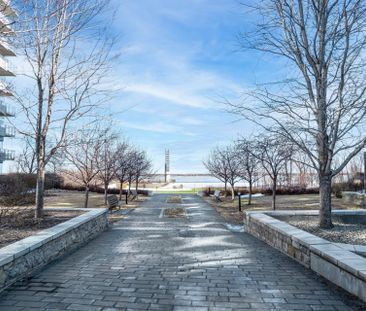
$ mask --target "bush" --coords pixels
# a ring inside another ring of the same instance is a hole
[[[308,188],[296,186],[292,186],[294,187],[281,187],[277,188],[276,194],[281,195],[290,195],[311,194],[318,194],[319,192],[319,188]],[[272,189],[270,188],[253,188],[252,190],[252,194],[261,193],[267,195],[272,195]],[[210,187],[203,190],[203,194],[206,196],[210,195],[208,194],[213,194],[215,190],[220,190],[222,196],[224,193],[224,189],[222,188],[214,188]],[[235,195],[237,195],[239,191],[242,194],[248,194],[249,192],[248,188],[247,187],[243,187],[241,188],[236,188],[235,191]],[[231,190],[228,189],[226,195],[229,196],[231,195]]]
[[[80,186],[68,184],[64,185],[63,185],[61,189],[63,190],[76,191],[85,191],[85,187],[84,186]],[[104,194],[104,189],[103,187],[95,186],[90,186],[89,191],[92,192]],[[115,188],[109,189],[108,190],[108,194],[114,194],[118,195],[119,193],[119,189]],[[138,194],[145,195],[147,196],[148,194],[148,190],[140,189],[138,190]],[[126,194],[127,190],[123,188],[122,193],[125,194]],[[132,190],[134,190],[133,187]]]
[[[349,182],[338,183],[334,183],[332,186],[332,192],[337,198],[341,198],[342,196],[342,192],[345,191],[360,191],[364,189],[363,184],[364,183],[354,183],[353,181],[349,181]]]
[[[20,205],[35,204],[36,174],[11,173],[13,174],[0,175],[0,204],[5,206]],[[46,174],[45,179],[45,189],[61,188],[63,183],[63,178],[56,174]]]
[[[30,204],[34,203],[35,199],[34,192],[35,181],[30,175],[22,174],[10,174],[8,175],[0,175],[0,204],[5,206],[18,205],[23,205]]]

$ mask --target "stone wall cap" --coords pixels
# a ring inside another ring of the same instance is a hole
[[[0,249],[0,267],[23,255],[30,252],[43,245],[51,240],[55,239],[64,234],[87,222],[104,214],[108,213],[108,208],[92,208],[88,209],[82,208],[59,208],[45,208],[45,210],[75,211],[87,211],[83,214],[66,221],[55,226],[38,232],[33,235],[6,246]]]

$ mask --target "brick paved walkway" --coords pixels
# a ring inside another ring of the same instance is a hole
[[[161,208],[174,205],[165,203],[166,195],[156,195],[140,208],[131,213],[128,218],[116,224],[112,228],[84,247],[71,255],[51,265],[38,275],[28,281],[13,287],[0,298],[0,310],[175,310],[277,310],[356,310],[355,305],[347,298],[312,273],[290,259],[255,239],[244,233],[232,233],[227,230],[221,217],[199,197],[187,195],[184,200],[189,219],[182,220],[162,218]]]

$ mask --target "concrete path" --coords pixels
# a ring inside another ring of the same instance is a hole
[[[84,247],[67,257],[51,265],[37,276],[13,287],[0,298],[0,310],[194,310],[342,310],[358,310],[355,304],[340,291],[336,290],[313,273],[261,242],[244,233],[232,233],[226,229],[223,219],[206,203],[200,197],[188,195],[184,196],[184,206],[188,214],[188,219],[168,219],[163,216],[162,208],[180,204],[166,204],[167,195],[155,195],[141,207],[129,214],[128,218],[120,222]]]

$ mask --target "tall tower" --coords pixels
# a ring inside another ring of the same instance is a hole
[[[171,179],[170,172],[170,156],[169,149],[166,149],[165,152],[165,183],[170,183]]]
[[[7,18],[13,18],[17,16],[16,11],[11,6],[9,0],[0,0],[0,77],[11,77],[15,76],[12,67],[6,59],[8,57],[16,56],[16,55],[5,39],[10,36],[14,36],[15,33],[11,27],[12,22]],[[14,110],[6,103],[5,98],[14,95],[8,88],[4,80],[0,80],[0,173],[2,173],[2,165],[4,161],[10,160],[14,160],[14,150],[8,150],[3,148],[4,137],[15,137],[15,129],[7,124],[5,122],[5,118],[14,116]]]

